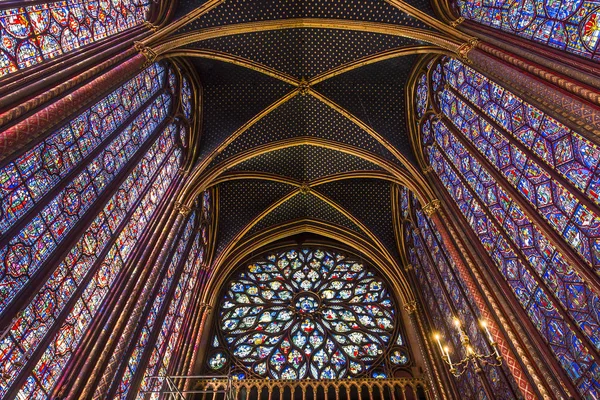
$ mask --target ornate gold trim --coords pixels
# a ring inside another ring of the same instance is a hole
[[[430,202],[422,207],[423,212],[429,217],[439,210],[440,210],[441,206],[441,204],[439,200],[435,199]]]
[[[319,18],[295,18],[297,19],[273,20],[235,24],[209,28],[173,36],[156,45],[155,49],[158,54],[162,54],[170,50],[186,46],[192,43],[220,37],[265,31],[304,28],[339,29],[366,32],[405,37],[432,44],[449,51],[456,53],[461,43],[472,38],[471,36],[456,38],[454,36],[442,35],[434,31],[397,25],[374,22]],[[452,28],[444,24],[448,28]]]

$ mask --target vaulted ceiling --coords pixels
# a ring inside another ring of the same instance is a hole
[[[240,241],[268,228],[296,220],[316,220],[360,235],[399,260],[394,235],[392,193],[395,184],[416,180],[416,162],[408,140],[405,92],[410,73],[419,54],[431,50],[429,44],[402,34],[403,29],[429,31],[428,26],[383,0],[225,0],[201,17],[180,29],[177,34],[200,38],[186,42],[179,54],[186,54],[197,72],[202,86],[202,136],[199,147],[200,162],[205,171],[218,171],[210,185],[218,187],[219,213],[216,256],[221,255]],[[175,15],[179,18],[206,2],[199,0],[181,0]],[[433,15],[428,0],[414,0],[409,3],[428,14]],[[226,30],[226,35],[203,34]]]

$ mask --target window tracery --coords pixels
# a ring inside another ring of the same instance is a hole
[[[57,57],[133,27],[145,21],[152,2],[144,0],[66,0],[5,9],[0,10],[0,78],[9,74]]]
[[[10,393],[26,398],[46,397],[50,394],[100,310],[104,302],[134,251],[177,174],[183,158],[183,150],[180,145],[180,122],[168,122],[166,117],[171,112],[172,94],[167,93],[167,73],[171,68],[159,63],[155,63],[54,132],[20,156],[0,169],[3,178],[0,192],[3,216],[12,215],[7,219],[3,218],[0,252],[3,274],[0,278],[0,316],[6,318],[10,327],[0,342],[0,397]],[[25,290],[33,291],[35,295],[16,312],[10,303]],[[16,213],[10,208],[17,203]],[[50,275],[44,282],[45,272]],[[23,201],[21,193],[28,195]]]
[[[596,60],[600,59],[600,2],[581,0],[564,0],[558,1],[536,0],[501,1],[483,0],[457,0],[454,4],[461,16],[472,21],[497,29],[580,56]]]
[[[563,126],[557,121],[457,60],[444,57],[431,66],[431,88],[434,94],[428,105],[430,112],[420,119],[421,144],[428,162],[488,254],[512,290],[516,298],[581,393],[598,391],[597,362],[590,351],[600,345],[599,327],[600,317],[595,309],[599,296],[571,260],[578,257],[589,267],[597,271],[600,221],[597,212],[594,183],[597,178],[598,148],[587,139]],[[570,259],[558,247],[559,243],[540,226],[546,222],[574,252]],[[416,93],[415,102],[421,101]]]
[[[301,248],[271,253],[248,265],[227,284],[222,304],[219,311],[218,332],[213,339],[213,347],[207,358],[207,369],[219,372],[231,367],[237,377],[255,376],[274,379],[336,379],[363,376],[392,377],[394,370],[411,365],[410,354],[397,322],[395,303],[383,280],[361,263],[334,250]]]

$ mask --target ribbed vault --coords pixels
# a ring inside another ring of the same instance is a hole
[[[195,68],[202,86],[202,126],[198,163],[190,173],[189,184],[180,201],[186,202],[208,186],[218,189],[219,213],[214,260],[223,260],[236,251],[236,247],[271,228],[301,221],[313,221],[346,231],[368,242],[395,265],[401,263],[395,239],[393,190],[395,185],[408,186],[424,203],[433,197],[416,166],[415,158],[408,143],[405,100],[407,83],[418,53],[450,53],[457,45],[441,35],[421,20],[404,12],[391,1],[353,0],[324,0],[310,1],[288,0],[266,1],[224,0],[213,4],[210,10],[179,29],[169,41],[158,45],[157,52],[161,57],[187,57]],[[182,0],[176,14],[182,16],[212,2]],[[431,14],[428,2],[417,2],[411,5]]]

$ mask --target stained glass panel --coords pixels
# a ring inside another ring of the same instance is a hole
[[[106,236],[93,254],[80,253],[82,249],[91,242],[91,237],[85,234],[60,267],[70,271],[81,295],[71,310],[56,308],[56,320],[60,315],[67,315],[57,333],[44,340],[50,340],[50,344],[37,363],[28,379],[28,383],[21,388],[20,394],[26,398],[32,397],[34,392],[46,392],[52,389],[84,334],[96,316],[104,299],[130,256],[141,233],[147,225],[177,172],[177,167],[181,160],[181,150],[173,149],[174,137],[176,130],[175,126],[171,126],[150,148],[146,156],[132,172],[103,211],[106,226],[119,232],[117,227],[125,222],[125,209],[132,209],[131,215],[95,271],[90,270],[92,264],[97,265],[100,248],[108,245]],[[112,213],[111,210],[118,202],[124,202],[118,206],[123,210]],[[17,322],[13,331],[17,332],[22,322]],[[44,334],[49,327],[35,333]],[[23,364],[15,364],[13,368],[21,368]],[[43,290],[39,296],[45,296]]]
[[[428,145],[427,150],[429,160],[439,178],[480,240],[483,246],[497,266],[517,298],[567,373],[577,383],[585,383],[586,387],[598,388],[595,370],[599,367],[596,362],[557,309],[549,294],[537,282],[529,268],[524,264],[511,243],[491,219],[486,211],[487,207],[481,204],[456,170],[436,145]],[[476,193],[480,195],[487,192],[481,187]],[[444,124],[438,123],[434,125],[434,130],[439,129]]]
[[[0,10],[0,78],[9,74],[57,57],[138,25],[145,21],[151,2],[144,0],[66,0]]]
[[[184,78],[182,83],[181,94],[182,105],[184,114],[188,120],[191,116],[192,106],[192,93],[190,84],[187,78]]]
[[[600,2],[596,1],[576,0],[560,0],[556,1],[546,0],[519,0],[515,1],[503,0],[457,0],[455,4],[461,16],[472,21],[497,29],[580,56],[596,60],[600,59]]]
[[[85,161],[90,162],[87,158],[108,139],[109,140],[126,119],[147,103],[164,85],[165,75],[164,67],[160,64],[155,63],[127,82],[122,86],[76,117],[66,125],[55,131],[39,144],[16,159],[0,169],[0,234],[5,234],[10,227],[45,196],[58,182],[66,177]]]
[[[6,260],[7,274],[0,279],[0,312],[4,311],[12,299],[26,284],[47,258],[54,251],[84,214],[91,209],[98,197],[151,135],[161,121],[165,119],[169,110],[171,99],[167,94],[162,94],[154,99],[134,120],[121,131],[69,182],[50,199],[45,199],[46,204],[16,235],[0,248],[0,259]]]
[[[219,313],[219,328],[230,357],[256,376],[284,379],[301,379],[305,378],[324,379],[348,378],[368,374],[372,367],[381,363],[388,347],[392,345],[392,339],[395,328],[395,306],[384,282],[373,272],[358,262],[334,251],[315,249],[291,250],[269,255],[249,265],[229,283]],[[222,361],[217,350],[208,359],[208,368],[218,369]]]
[[[170,300],[167,296],[172,286],[175,279],[180,278],[177,274],[181,261],[186,251],[189,240],[192,235],[195,221],[195,212],[189,216],[185,227],[177,245],[174,253],[163,277],[160,286],[153,296],[147,307],[149,308],[145,321],[138,336],[133,352],[126,365],[118,390],[116,394],[116,398],[125,398],[130,389],[131,381],[138,367],[145,349],[148,345],[151,333],[162,309]]]

